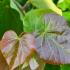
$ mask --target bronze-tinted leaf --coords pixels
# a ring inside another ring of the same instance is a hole
[[[10,68],[10,63],[13,56],[14,52],[16,48],[15,49],[15,44],[16,44],[18,40],[18,36],[17,35],[14,31],[10,30],[10,31],[5,32],[3,36],[1,41],[0,42],[0,46],[2,47],[0,47],[5,58]],[[16,50],[16,52],[17,52],[17,51]]]
[[[1,51],[0,49],[0,70],[9,70],[9,67]]]
[[[27,57],[30,56],[33,51],[34,51],[35,45],[35,40],[34,36],[30,34],[25,34],[21,36],[23,37],[18,37],[16,33],[13,31],[9,31],[5,32],[5,33],[0,43],[1,43],[2,48],[1,49],[3,53],[3,55],[4,55],[6,59],[8,64],[9,64],[10,69],[13,69],[21,64],[23,64],[24,63],[26,59],[30,59]]]
[[[36,43],[37,47],[36,45],[36,50],[40,57],[42,59],[46,61],[46,63],[53,64],[69,64],[70,62],[70,29],[67,24],[65,20],[63,19],[64,18],[55,14],[49,14],[45,16],[45,25],[47,24],[47,26],[45,26],[45,28],[44,32],[38,37],[36,39]]]
[[[26,61],[25,60],[29,59],[31,54],[34,50],[35,46],[35,41],[34,37],[30,34],[26,34],[24,35],[20,38],[18,51],[17,55],[13,68],[14,68],[20,64],[22,64]],[[28,56],[29,56],[29,57],[28,58]]]

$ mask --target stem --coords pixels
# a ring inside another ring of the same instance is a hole
[[[21,32],[23,33],[20,33],[19,37],[21,37],[25,34],[28,34],[25,32]]]
[[[22,9],[25,10],[26,10],[26,9],[29,5],[30,4],[29,0],[24,4],[26,5],[22,6]]]
[[[25,10],[23,10],[21,5],[15,0],[12,1],[15,3],[15,4],[19,9],[23,16],[25,15]]]

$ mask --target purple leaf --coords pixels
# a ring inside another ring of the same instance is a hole
[[[44,17],[45,19],[45,26],[47,23],[47,27],[46,25],[43,33],[41,33],[41,35],[36,38],[36,50],[41,59],[45,60],[46,63],[53,64],[70,64],[70,29],[67,24],[63,17],[59,16],[55,14],[49,14]]]

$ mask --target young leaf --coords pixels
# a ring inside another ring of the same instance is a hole
[[[0,43],[1,49],[5,58],[6,58],[8,65],[9,63],[10,64],[11,58],[12,58],[14,54],[12,53],[15,51],[15,47],[14,47],[18,40],[18,36],[17,35],[14,31],[10,30],[10,31],[5,32],[2,39]],[[17,51],[16,50],[16,52],[17,52]],[[9,65],[9,66],[10,66],[10,65]]]
[[[23,64],[27,58],[28,59],[29,59],[31,54],[34,50],[35,46],[35,40],[33,36],[34,35],[29,34],[25,34],[21,37],[18,37],[16,33],[13,31],[9,31],[5,32],[5,33],[1,41],[1,45],[3,48],[2,49],[3,55],[4,55],[6,59],[8,64],[9,64],[10,69],[12,69],[16,68],[19,64]],[[28,56],[29,56],[29,57],[28,58]]]
[[[34,50],[35,44],[34,37],[30,34],[26,34],[22,36],[19,42],[19,45],[18,52],[14,66],[14,68],[20,64],[22,64],[26,61],[24,60],[28,60],[31,56],[30,57],[31,54]]]
[[[36,43],[37,47],[36,45],[36,50],[39,55],[41,59],[45,60],[46,63],[53,64],[69,64],[70,62],[70,51],[69,53],[70,49],[70,36],[69,38],[70,34],[70,29],[67,24],[65,20],[63,19],[64,18],[55,14],[49,14],[45,16],[45,23],[43,24],[47,25],[45,24],[48,24],[47,28],[46,26],[44,27],[44,31],[45,32],[41,33],[41,35],[36,38]]]
[[[0,42],[0,47],[1,49],[6,48],[5,50],[6,52],[7,47],[9,48],[15,44],[13,44],[18,38],[18,37],[16,33],[14,31],[10,30],[10,31],[5,32],[3,36],[1,41]],[[11,44],[11,45],[10,46],[10,44]],[[9,46],[10,47],[8,47],[8,46]]]

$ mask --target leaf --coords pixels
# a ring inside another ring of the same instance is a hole
[[[21,70],[25,69],[29,66],[27,61],[23,64],[21,64],[14,69],[14,70],[18,70],[21,69]]]
[[[25,34],[21,36],[23,37],[18,37],[16,33],[13,31],[9,31],[5,32],[5,33],[1,41],[1,45],[2,44],[4,48],[2,48],[3,55],[4,55],[9,65],[10,69],[13,69],[17,67],[18,65],[23,64],[26,60],[30,58],[30,56],[34,50],[35,44],[35,40],[33,36],[34,35],[29,34]],[[5,41],[5,42],[4,43],[4,41]],[[4,44],[5,44],[5,45],[4,46]],[[27,53],[27,54],[26,55],[26,53]]]
[[[38,32],[36,31],[40,32],[43,31],[43,23],[42,25],[43,21],[42,16],[51,12],[48,8],[47,12],[45,9],[36,9],[34,10],[35,9],[32,10],[27,13],[26,14],[24,18],[25,23],[23,23],[24,27],[24,32]]]
[[[70,49],[70,36],[69,38],[70,34],[70,29],[67,24],[65,20],[63,19],[64,18],[55,14],[47,14],[49,15],[45,15],[44,20],[45,18],[45,23],[43,24],[47,25],[45,24],[48,24],[47,28],[46,25],[44,28],[44,32],[36,38],[36,50],[41,59],[45,60],[45,63],[54,64],[69,64],[70,62],[70,51],[69,53]]]
[[[35,52],[34,52],[30,61],[29,60],[29,65],[31,69],[32,70],[44,70],[45,65],[44,61],[40,59],[39,55]],[[35,69],[32,69],[33,68]]]
[[[63,15],[65,19],[69,22],[70,22],[70,11],[66,11],[68,12],[63,12]],[[70,23],[68,23],[69,24],[70,26]]]
[[[1,51],[0,49],[0,70],[9,70],[9,67]]]
[[[61,2],[58,3],[58,7],[62,9],[62,11],[65,11],[68,7],[69,6],[65,4],[67,4],[64,0],[63,2],[59,3]]]
[[[8,44],[9,44],[13,42],[17,39],[18,39],[18,37],[16,33],[11,30],[6,32],[5,32],[2,38],[2,41],[0,43],[1,48],[4,48],[8,46]]]
[[[47,11],[47,7],[48,8],[60,15],[62,15],[62,13],[61,9],[58,8],[53,2],[53,0],[29,0],[32,4],[38,8],[45,8]]]
[[[36,70],[39,66],[39,65],[35,59],[33,57],[29,62],[29,63],[31,70]]]
[[[65,69],[70,70],[70,64],[64,64],[66,65],[61,65],[61,70],[67,70]]]
[[[15,54],[14,50],[15,51],[16,48],[15,45],[17,42],[18,41],[18,37],[17,34],[13,31],[11,30],[4,33],[2,40],[0,41],[1,50],[2,50],[3,54],[7,61],[7,63],[9,64],[9,69],[11,65],[10,65],[11,60],[13,58],[13,55],[14,55],[14,57],[15,57],[16,54]],[[12,63],[13,63],[13,60]],[[16,51],[17,52],[17,51]],[[14,58],[15,59],[15,58]]]
[[[65,0],[58,0],[58,3],[61,3]]]
[[[19,41],[19,49],[18,49],[19,51],[18,51],[18,54],[16,59],[17,60],[15,65],[17,64],[21,64],[25,62],[25,60],[28,60],[31,56],[30,56],[31,54],[34,51],[35,44],[34,43],[36,43],[34,42],[34,37],[31,34],[26,34],[22,36],[22,38],[20,39],[20,41]],[[19,61],[18,61],[19,58]],[[19,61],[21,61],[19,62]],[[27,53],[27,54],[26,53]],[[17,63],[18,62],[18,63]]]
[[[31,66],[28,66],[23,69],[24,70],[31,70],[30,67]]]
[[[70,1],[68,0],[64,0],[60,2],[60,0],[59,0],[58,5],[58,7],[62,9],[62,11],[64,11],[68,9],[70,10]]]

